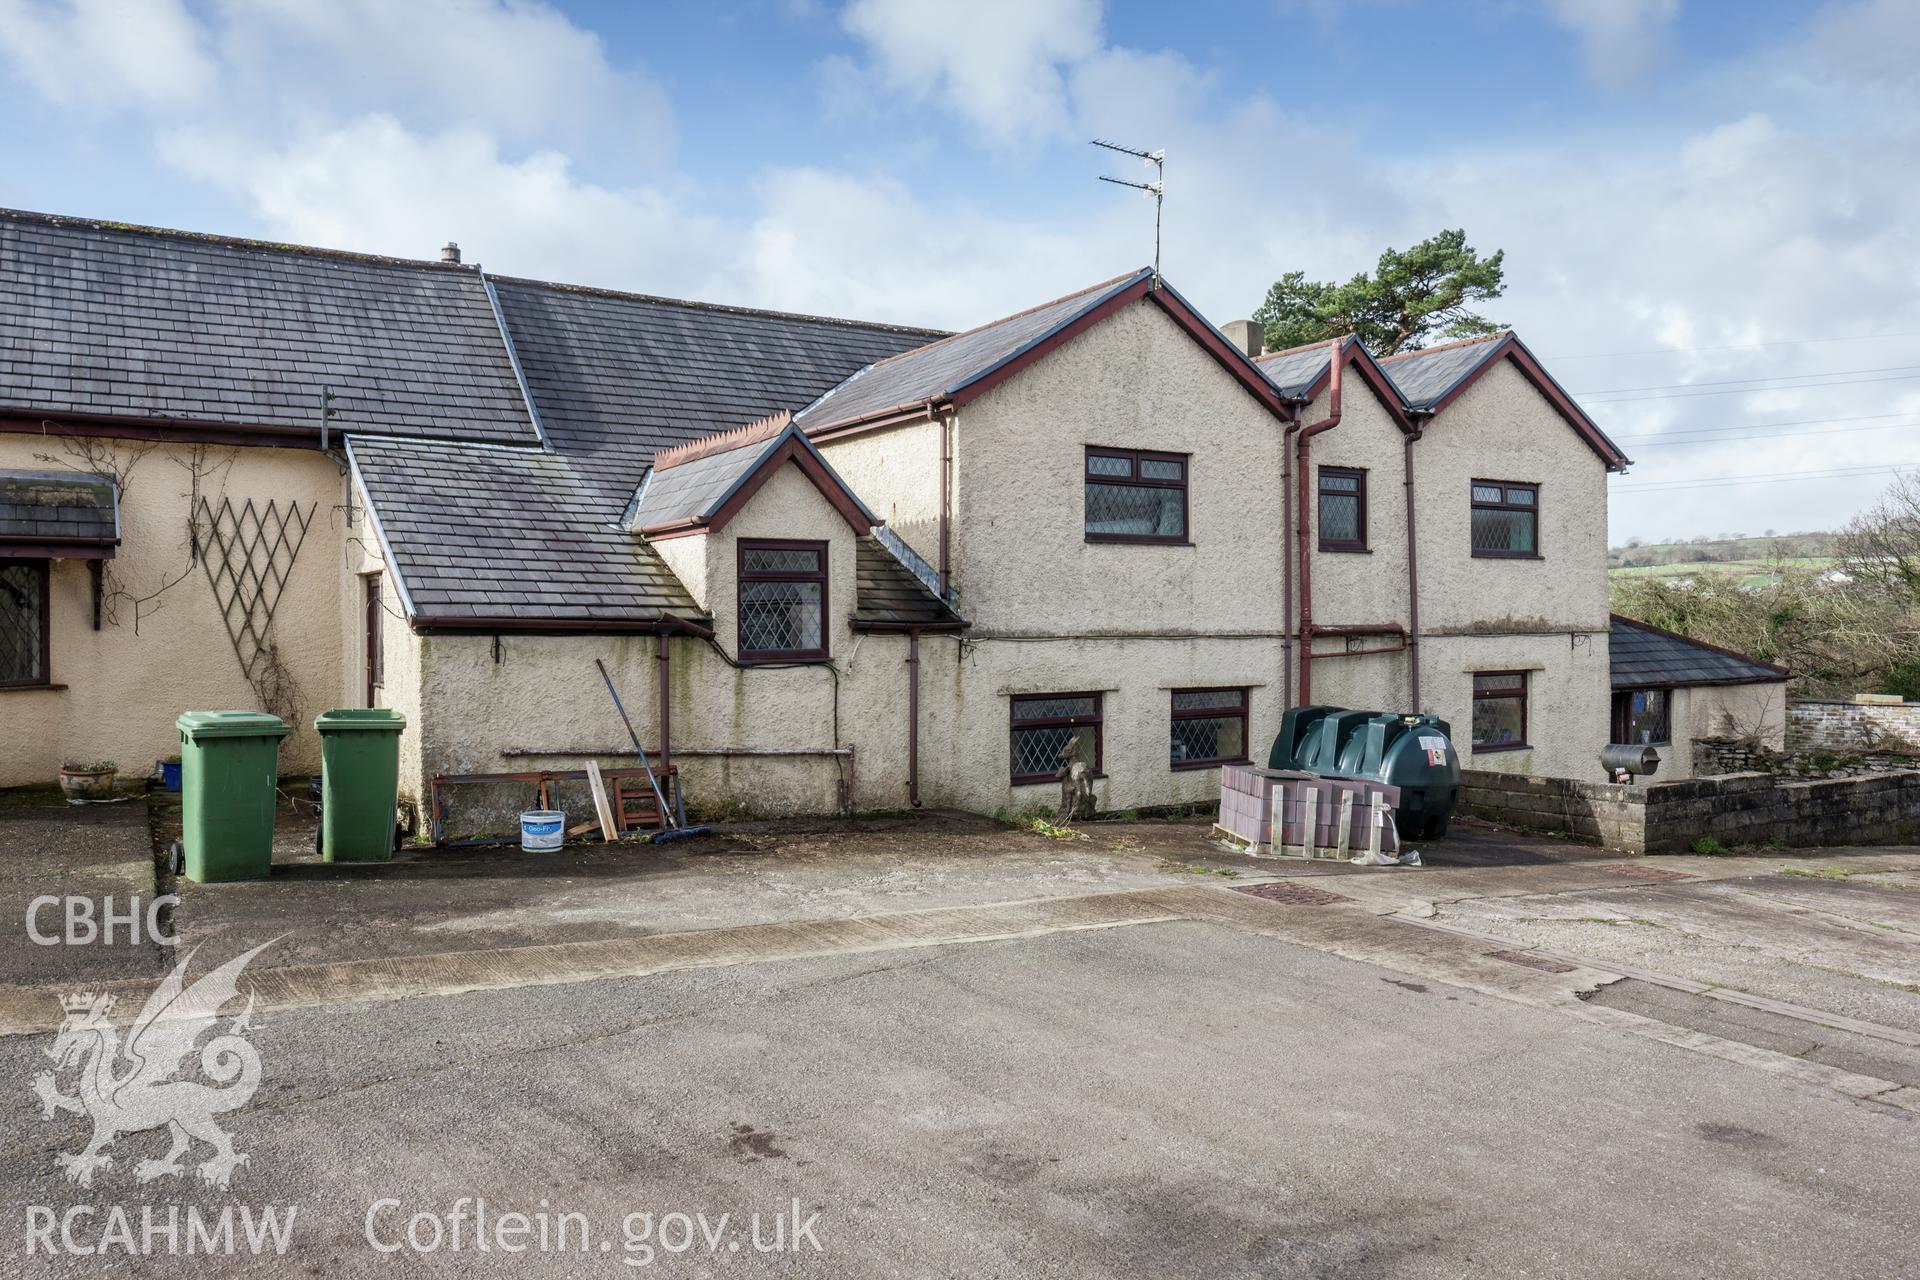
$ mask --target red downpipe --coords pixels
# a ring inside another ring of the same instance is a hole
[[[1294,707],[1293,690],[1294,683],[1293,556],[1290,549],[1283,546],[1283,707]],[[1283,516],[1282,525],[1283,543],[1293,529],[1293,439],[1301,424],[1297,419],[1285,427],[1283,436],[1282,461]]]
[[[1329,343],[1330,374],[1328,415],[1320,421],[1301,428],[1296,438],[1297,534],[1300,609],[1299,628],[1299,705],[1311,704],[1311,639],[1312,633],[1311,554],[1308,524],[1311,437],[1338,425],[1342,415],[1342,339]]]
[[[919,736],[918,731],[920,680],[920,632],[918,628],[908,630],[909,644],[908,664],[909,668],[908,749],[909,776],[908,783],[910,807],[920,808],[918,778]]]
[[[670,739],[671,735],[669,638],[667,632],[662,631],[657,634],[657,653],[659,681],[659,772],[664,775],[670,763]]]
[[[1404,468],[1408,587],[1408,630],[1406,645],[1409,658],[1409,670],[1412,711],[1417,714],[1422,711],[1419,641],[1420,627],[1413,446],[1422,437],[1423,429],[1415,426],[1404,438]]]

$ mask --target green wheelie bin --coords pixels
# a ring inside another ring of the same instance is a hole
[[[266,878],[270,874],[280,742],[292,729],[284,720],[270,714],[250,711],[203,711],[183,713],[176,721],[181,745],[184,873],[190,880],[203,883]]]
[[[353,708],[325,711],[314,721],[322,744],[322,786],[321,851],[328,862],[382,861],[391,858],[395,841],[398,774],[398,742],[407,720],[403,714],[386,708]]]

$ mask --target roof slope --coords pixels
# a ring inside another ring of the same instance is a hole
[[[936,331],[722,307],[495,277],[495,287],[535,402],[555,449],[582,459],[581,475],[617,516],[656,451],[812,401],[867,364],[928,343],[942,335]]]
[[[947,337],[863,368],[795,415],[797,423],[810,431],[948,397],[1114,296],[1124,292],[1152,273],[1143,270],[1109,280],[991,323]]]
[[[108,476],[66,471],[0,471],[0,539],[51,544],[79,543],[108,544],[120,542],[116,482]]]
[[[1730,685],[1787,681],[1791,675],[1786,669],[1755,660],[1729,650],[1690,639],[1637,620],[1614,614],[1611,618],[1610,654],[1612,687],[1626,689],[1672,686]]]
[[[1501,353],[1501,340],[1509,336],[1509,330],[1491,335],[1390,355],[1379,359],[1382,367],[1404,397],[1410,409],[1430,408],[1456,386],[1469,377],[1484,363]]]
[[[501,442],[537,442],[483,286],[474,270],[0,210],[0,413],[80,414],[317,430],[321,387],[331,388],[338,429]]]
[[[643,541],[598,517],[599,498],[566,456],[526,450],[358,436],[348,443],[350,459],[366,493],[410,614],[423,628],[468,626],[505,621],[515,627],[585,625],[646,627],[673,618],[701,623],[702,613],[676,577]]]
[[[870,535],[858,539],[856,546],[856,607],[852,622],[856,629],[957,629],[966,625],[960,615],[941,600],[930,587],[889,548],[880,536]]]
[[[854,493],[784,410],[763,420],[705,440],[662,451],[632,501],[623,526],[658,536],[722,528],[778,466],[793,461],[856,532],[863,535],[881,522]]]

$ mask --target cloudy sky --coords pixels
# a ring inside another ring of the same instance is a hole
[[[1093,0],[727,0],[542,4],[524,0],[0,0],[0,205],[422,257],[450,238],[495,271],[720,301],[958,328],[1143,264],[1151,257],[1152,205],[1095,177],[1143,177],[1136,163],[1086,146],[1097,135],[1167,150],[1166,273],[1218,323],[1249,314],[1281,271],[1344,278],[1394,246],[1458,224],[1478,248],[1507,250],[1509,292],[1489,312],[1514,326],[1638,462],[1613,490],[1614,539],[1833,527],[1884,487],[1889,465],[1920,462],[1920,4],[1909,0],[1398,0],[1275,0],[1134,4]]]

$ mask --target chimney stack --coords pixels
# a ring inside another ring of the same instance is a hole
[[[1238,347],[1250,357],[1258,358],[1264,351],[1264,335],[1262,326],[1251,320],[1237,320],[1228,323],[1223,327],[1223,331],[1228,340]]]
[[[461,251],[456,242],[448,241],[440,252],[440,259],[443,263],[454,264],[461,264]]]

